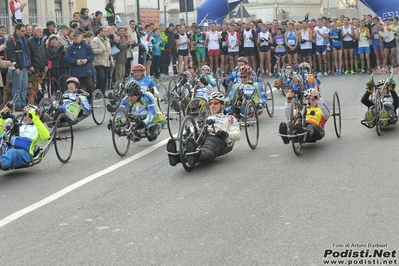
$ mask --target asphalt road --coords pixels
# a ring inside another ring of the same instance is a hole
[[[244,133],[232,152],[209,164],[201,164],[188,174],[181,165],[170,167],[164,147],[169,136],[165,128],[157,141],[151,143],[144,139],[132,145],[128,154],[122,158],[115,153],[106,123],[97,127],[90,117],[74,126],[75,146],[71,160],[65,166],[57,160],[54,150],[50,151],[41,163],[31,168],[0,173],[0,265],[264,265],[283,266],[326,265],[325,260],[333,257],[329,250],[338,256],[346,250],[359,251],[377,249],[368,244],[380,244],[382,250],[392,252],[380,259],[396,259],[396,254],[391,251],[398,249],[399,188],[397,159],[399,146],[397,125],[389,127],[378,138],[375,129],[368,129],[360,124],[366,110],[360,102],[368,76],[359,74],[339,77],[322,77],[322,98],[331,106],[334,90],[339,92],[342,110],[342,136],[338,139],[335,135],[332,119],[326,124],[326,138],[314,144],[304,144],[301,156],[295,156],[291,145],[284,145],[278,134],[278,124],[284,120],[282,112],[284,97],[275,91],[275,116],[271,119],[264,113],[260,118],[260,140],[256,150],[249,149]],[[372,257],[353,257],[343,259],[346,265],[360,259],[376,259]],[[377,265],[376,261],[365,265]]]

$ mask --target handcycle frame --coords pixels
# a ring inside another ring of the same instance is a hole
[[[282,137],[287,137],[291,141],[294,152],[298,157],[301,152],[302,148],[302,144],[308,142],[315,142],[322,139],[324,135],[319,138],[310,140],[306,138],[308,133],[305,128],[306,126],[306,116],[307,108],[304,95],[304,91],[301,91],[301,98],[296,94],[291,105],[289,117],[287,123],[287,134],[278,134]],[[333,100],[333,104],[332,113],[330,110],[330,116],[333,116],[334,124],[335,132],[338,139],[341,135],[341,110],[339,97],[338,92],[334,92]],[[298,133],[295,127],[297,124],[301,125],[304,132],[302,133]],[[323,132],[325,127],[322,127]]]

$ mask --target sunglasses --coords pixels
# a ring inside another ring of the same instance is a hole
[[[218,101],[210,101],[209,103],[210,107],[212,105],[217,105],[221,103]]]
[[[249,77],[247,76],[241,76],[240,75],[241,79],[245,79]]]
[[[287,97],[288,100],[293,100],[293,97]]]
[[[310,98],[311,101],[317,101],[317,100],[316,96],[315,98]]]

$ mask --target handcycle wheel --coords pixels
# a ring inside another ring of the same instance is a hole
[[[273,92],[271,86],[269,82],[264,82],[264,89],[267,96],[266,108],[267,114],[268,112],[269,117],[273,117],[274,111],[274,101]]]
[[[339,138],[341,134],[341,110],[339,97],[337,92],[334,93],[333,104],[333,112],[334,126],[336,134],[337,137]]]
[[[124,87],[125,89],[125,84],[127,80],[128,79],[122,79],[117,81],[116,81],[114,85],[113,86],[113,97],[116,102],[120,100],[121,97],[120,97],[123,93]]]
[[[186,116],[183,121],[180,129],[179,138],[179,147],[181,162],[185,170],[189,172],[194,169],[195,163],[193,165],[189,165],[187,161],[187,157],[186,153],[187,153],[186,143],[188,138],[194,138],[194,140],[197,140],[198,136],[198,130],[194,117],[190,116]]]
[[[160,84],[157,88],[159,92],[159,97],[162,103],[167,104],[169,99],[168,98],[168,92],[167,88],[164,84]]]
[[[97,125],[101,125],[104,121],[106,114],[107,110],[106,109],[106,103],[105,98],[102,92],[98,89],[97,89],[93,92],[92,97],[92,104],[91,102],[93,120]]]
[[[199,120],[204,121],[205,121],[205,119],[209,116],[210,116],[211,112],[210,114],[210,107],[208,102],[205,102],[201,107],[199,111],[198,118]]]
[[[261,69],[262,68],[258,68],[256,72],[256,76],[259,78],[261,78],[263,75],[263,73]]]
[[[219,80],[221,79],[223,74],[223,70],[219,67],[216,71],[215,76],[216,79]]]
[[[72,125],[70,119],[64,114],[60,114],[55,123],[53,139],[54,139],[54,145],[57,157],[61,163],[67,163],[72,155],[74,140]]]
[[[288,129],[288,134],[290,135],[294,135],[294,131],[296,126],[296,121],[298,123],[302,121],[301,106],[300,102],[298,100],[294,100],[291,105]],[[294,152],[297,156],[299,156],[301,151],[302,145],[302,141],[299,141],[300,138],[303,138],[303,136],[301,136],[297,137],[291,138],[292,145]],[[302,126],[301,123],[300,126]]]
[[[151,76],[150,78],[154,83],[157,88],[158,86],[158,82],[156,77],[155,76]]]
[[[25,100],[25,104],[22,105],[22,107],[24,107],[29,103],[27,95],[26,95],[15,93],[13,96],[13,101],[11,113],[15,113],[16,112],[15,107],[16,109],[16,103],[18,100],[22,102]]]
[[[176,140],[179,139],[179,135],[181,121],[183,114],[180,104],[179,105],[180,98],[176,97],[171,97],[168,103],[166,119],[167,121],[167,126],[170,137]]]
[[[258,115],[258,111],[253,101],[248,101],[245,107],[244,114],[244,120],[246,136],[248,144],[251,149],[255,149],[258,143],[259,137],[259,130]]]
[[[380,113],[382,109],[381,94],[379,90],[377,88],[375,92],[374,103],[375,122],[376,131],[378,136],[381,136],[381,132],[382,122],[380,118]]]
[[[53,107],[52,101],[48,98],[44,98],[39,102],[38,106],[39,112],[41,116],[41,120],[46,127],[49,131],[51,134],[54,128],[54,122],[53,120],[49,121],[44,121],[43,118],[44,114],[47,114],[51,119],[52,115]]]
[[[281,86],[282,95],[285,96],[288,90],[288,86],[285,81],[282,81]]]
[[[234,84],[234,83],[232,80],[228,85],[228,86],[225,92],[225,96],[228,96]]]
[[[168,99],[175,96],[178,96],[177,91],[178,80],[178,76],[174,76],[176,77],[172,77],[169,81],[167,91],[167,95]]]
[[[112,135],[113,145],[117,154],[121,156],[122,156],[126,155],[129,149],[131,140],[130,135],[130,126],[131,122],[127,112],[124,110],[120,108],[118,108],[115,112],[112,121]]]

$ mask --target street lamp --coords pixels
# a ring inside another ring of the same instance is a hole
[[[166,7],[168,7],[168,1],[166,0],[163,2],[164,8],[164,19],[165,27],[167,23],[166,18]]]

